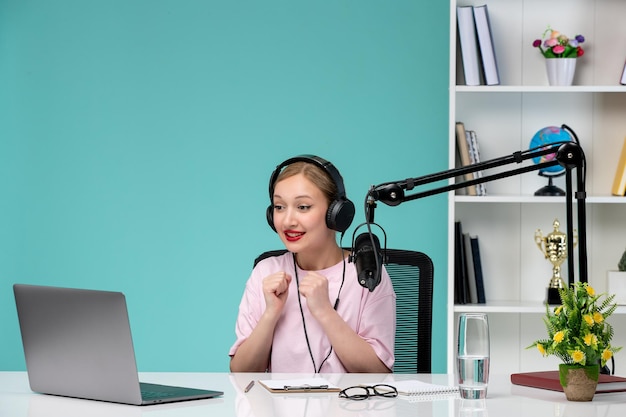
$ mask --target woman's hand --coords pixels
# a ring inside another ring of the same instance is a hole
[[[333,307],[329,301],[328,290],[328,281],[326,277],[316,272],[310,272],[300,280],[299,287],[299,291],[302,296],[306,298],[308,308],[311,312],[313,316],[319,319],[321,315],[333,310]]]
[[[276,315],[280,314],[287,300],[289,287],[292,279],[290,275],[283,271],[280,271],[263,278],[263,292],[266,304],[266,311],[269,311]]]
[[[266,305],[266,309],[247,339],[243,341],[231,359],[230,368],[232,372],[266,372],[270,363],[270,354],[273,340],[274,330],[282,312],[288,296],[289,285],[292,279],[290,275],[282,271],[270,275],[264,278],[262,282],[262,290]]]

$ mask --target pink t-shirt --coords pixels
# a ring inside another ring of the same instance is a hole
[[[342,373],[347,371],[334,352],[323,362],[332,347],[322,328],[307,308],[306,297],[300,297],[302,308],[301,314],[294,270],[294,262],[292,253],[288,252],[283,255],[266,259],[258,263],[247,282],[240,306],[235,330],[237,339],[229,351],[229,355],[233,356],[241,343],[247,339],[265,310],[265,302],[262,292],[262,280],[273,272],[285,271],[292,276],[286,304],[275,329],[271,355],[270,372],[311,372]],[[380,284],[371,292],[358,283],[355,265],[346,261],[345,281],[339,297],[337,312],[355,332],[370,344],[383,363],[391,369],[394,363],[394,351],[396,320],[396,298],[390,278],[384,268]],[[317,272],[328,279],[330,302],[334,305],[341,284],[344,265],[343,261],[331,267]],[[313,361],[307,345],[303,323],[303,316],[313,357]],[[298,277],[303,278],[308,272],[298,268]]]

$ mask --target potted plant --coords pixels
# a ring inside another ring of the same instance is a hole
[[[570,38],[558,31],[552,29],[548,27],[542,36],[543,42],[540,38],[533,41],[533,46],[539,48],[542,55],[546,58],[576,58],[582,56],[584,52],[583,48],[580,46],[585,40],[584,36],[580,35],[576,35],[574,38]]]
[[[626,272],[626,249],[622,254],[622,255],[619,261],[618,262],[618,271],[625,272]]]
[[[617,264],[617,270],[611,270],[607,271],[607,283],[609,292],[616,294],[615,302],[618,304],[626,304],[626,249],[622,254]]]
[[[548,27],[543,34],[542,39],[537,39],[533,41],[533,47],[537,47],[546,60],[546,68],[550,85],[567,86],[572,84],[576,66],[576,59],[584,54],[584,50],[580,45],[585,42],[585,37],[580,34],[570,38],[558,31]]]
[[[617,306],[613,301],[615,295],[596,294],[594,289],[587,283],[577,282],[571,286],[559,290],[562,305],[552,308],[546,304],[546,314],[544,318],[548,334],[547,338],[535,341],[527,348],[536,347],[543,356],[556,355],[562,362],[559,366],[560,381],[568,400],[575,401],[590,401],[594,396],[598,380],[600,366],[604,366],[621,348],[612,346],[611,342],[614,332],[613,328],[606,320],[615,310]]]

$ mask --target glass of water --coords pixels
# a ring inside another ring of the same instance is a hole
[[[457,374],[461,397],[465,399],[484,399],[487,395],[487,388],[489,376],[489,363],[490,355],[489,328],[487,315],[483,313],[463,313],[459,315],[458,329]]]

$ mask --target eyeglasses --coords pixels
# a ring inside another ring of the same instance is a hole
[[[371,396],[379,396],[389,398],[394,398],[398,396],[398,392],[396,388],[390,385],[382,384],[378,384],[373,386],[355,386],[346,388],[339,392],[339,397],[354,400],[363,400],[367,399]]]

